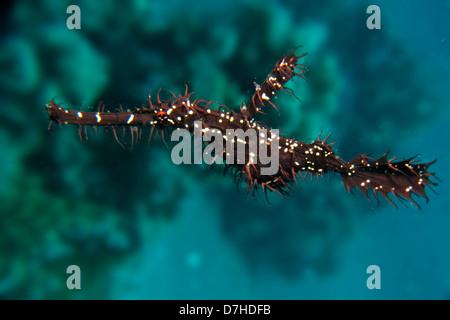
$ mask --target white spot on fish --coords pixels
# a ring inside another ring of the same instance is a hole
[[[131,114],[128,119],[127,122],[127,124],[129,124],[133,121],[134,117],[134,114]]]

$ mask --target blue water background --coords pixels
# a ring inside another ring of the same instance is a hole
[[[135,1],[122,2],[79,1],[82,30],[68,30],[66,25],[68,1],[15,2],[3,13],[0,48],[0,298],[7,299],[448,299],[450,295],[450,234],[448,149],[450,90],[450,4],[445,1],[221,1]],[[441,179],[434,193],[428,189],[429,202],[417,198],[421,211],[408,202],[396,209],[384,200],[370,202],[359,192],[345,193],[340,176],[329,174],[319,181],[303,181],[287,199],[270,194],[270,205],[261,194],[255,199],[247,194],[244,184],[237,189],[231,176],[223,176],[221,169],[196,166],[176,166],[171,162],[170,153],[158,135],[147,147],[148,132],[143,130],[142,139],[131,148],[128,132],[125,136],[127,150],[123,150],[109,130],[88,131],[88,139],[80,140],[77,127],[49,125],[45,104],[52,98],[66,107],[87,110],[104,101],[109,108],[134,108],[145,104],[150,87],[154,96],[160,87],[182,94],[187,84],[199,99],[216,100],[235,109],[253,94],[253,81],[261,83],[276,61],[299,44],[308,54],[304,61],[309,70],[306,81],[296,80],[289,84],[301,102],[286,93],[277,94],[275,102],[281,114],[270,109],[263,120],[299,140],[311,141],[331,132],[337,153],[348,161],[362,151],[376,158],[389,150],[392,157],[409,157],[418,154],[421,161],[439,160],[429,169]],[[381,30],[367,30],[367,6],[376,3],[381,9]],[[82,290],[68,290],[66,284],[68,265],[80,266]],[[368,290],[366,268],[377,264],[381,271],[381,290]]]

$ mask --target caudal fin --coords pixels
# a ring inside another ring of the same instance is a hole
[[[378,159],[370,161],[371,159],[365,155],[361,154],[356,157],[348,163],[348,167],[341,173],[343,178],[344,185],[349,192],[355,187],[359,188],[368,198],[368,190],[372,189],[376,199],[378,194],[380,194],[396,207],[395,203],[387,196],[392,193],[398,200],[402,200],[406,199],[412,202],[419,208],[421,207],[411,198],[413,194],[424,198],[428,201],[425,191],[425,187],[438,184],[429,180],[436,174],[428,172],[428,167],[437,161],[436,160],[426,163],[418,163],[413,157],[405,160],[394,161],[397,159],[387,160],[387,153]]]

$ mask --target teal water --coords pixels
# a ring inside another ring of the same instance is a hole
[[[367,30],[367,7],[372,3],[361,1],[259,1],[133,1],[123,4],[112,0],[108,5],[86,1],[77,2],[81,10],[81,29],[69,30],[66,25],[68,1],[17,2],[3,13],[0,46],[0,238],[0,299],[410,299],[446,299],[450,297],[449,213],[448,169],[450,155],[445,141],[449,133],[450,73],[449,5],[436,1],[377,1],[381,11],[381,30]],[[235,109],[253,93],[253,81],[261,83],[278,59],[299,44],[308,54],[303,62],[309,69],[306,81],[296,80],[289,84],[301,101],[280,92],[275,102],[281,113],[269,112],[263,120],[299,140],[315,140],[320,133],[332,136],[337,153],[348,161],[362,151],[378,158],[388,149],[392,157],[408,157],[418,154],[422,161],[439,160],[430,168],[441,180],[435,194],[428,189],[429,202],[419,198],[420,210],[408,202],[396,209],[384,200],[370,202],[359,192],[345,193],[340,177],[329,174],[319,181],[302,181],[289,198],[270,195],[270,205],[263,196],[249,197],[244,186],[236,187],[231,176],[223,176],[221,170],[192,165],[176,166],[171,162],[170,152],[158,136],[147,147],[148,131],[132,149],[123,150],[110,131],[87,132],[89,139],[80,141],[77,127],[49,125],[45,104],[53,97],[65,107],[87,110],[102,101],[112,110],[119,107],[134,108],[145,104],[150,87],[154,96],[159,88],[181,94],[187,84],[199,99],[215,100]],[[381,289],[368,290],[366,268],[372,264],[381,267]],[[69,265],[79,265],[81,272],[81,290],[69,290],[66,285]]]

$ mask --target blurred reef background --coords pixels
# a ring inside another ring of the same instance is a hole
[[[366,25],[368,1],[171,1],[17,1],[3,8],[0,49],[0,299],[291,299],[326,298],[387,299],[450,298],[450,231],[448,175],[449,151],[446,139],[449,135],[450,77],[450,6],[443,1],[380,1],[382,30],[368,30]],[[338,154],[348,161],[362,151],[379,158],[387,149],[394,157],[408,157],[420,153],[421,161],[439,160],[431,168],[442,181],[434,193],[428,190],[430,202],[419,199],[422,211],[409,204],[396,210],[384,200],[368,202],[361,192],[345,193],[340,177],[327,174],[321,181],[302,181],[288,199],[271,194],[269,205],[263,197],[248,197],[245,186],[236,189],[231,176],[224,177],[221,170],[192,165],[176,166],[170,161],[170,151],[158,137],[147,147],[148,131],[132,149],[123,150],[110,132],[89,133],[89,139],[80,141],[77,127],[49,127],[45,105],[53,96],[62,105],[87,110],[102,101],[112,110],[120,106],[134,108],[145,104],[150,87],[154,96],[159,88],[181,94],[187,84],[197,98],[217,101],[235,109],[253,95],[253,81],[261,83],[278,59],[298,45],[303,45],[309,70],[306,81],[294,80],[289,85],[302,102],[283,92],[275,100],[280,113],[270,112],[262,119],[299,140],[312,140],[331,133]],[[366,289],[366,268],[373,263],[381,267],[381,290]],[[81,268],[81,290],[66,289],[66,268],[73,263]],[[68,30],[66,8],[73,3],[81,8],[81,30]]]

